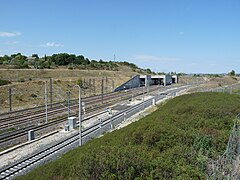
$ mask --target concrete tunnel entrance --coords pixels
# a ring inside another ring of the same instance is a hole
[[[133,77],[126,82],[121,85],[114,90],[115,91],[125,90],[131,88],[136,88],[140,86],[142,87],[144,86],[161,85],[165,86],[170,85],[173,83],[178,83],[178,79],[177,75],[172,75],[174,76],[168,75],[137,75]]]
[[[152,78],[152,85],[164,85],[164,79],[162,78]]]
[[[176,79],[174,78],[172,78],[172,83],[176,83]]]
[[[140,78],[140,87],[145,86],[145,80],[146,82],[145,78]]]

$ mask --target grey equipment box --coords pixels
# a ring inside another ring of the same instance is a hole
[[[69,130],[71,130],[75,128],[76,126],[76,122],[77,118],[75,117],[69,117],[68,120]]]

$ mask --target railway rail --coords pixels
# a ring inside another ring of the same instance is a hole
[[[34,126],[30,126],[22,129],[17,130],[4,133],[0,134],[0,144],[9,141],[13,142],[12,141],[17,138],[24,137],[22,141],[19,142],[22,142],[27,141],[27,135],[29,130],[39,131],[44,129],[45,128],[49,128],[49,127],[64,123],[65,121],[66,123],[67,116],[62,116],[56,120],[50,121],[47,123]],[[88,120],[93,116],[90,114],[99,115],[105,112],[101,111],[99,113],[99,110],[103,110],[104,108],[109,106],[113,104],[111,103],[106,103],[97,108],[93,109],[93,111],[88,114],[86,118],[83,119],[83,122]],[[77,114],[71,114],[71,116],[77,116]],[[129,98],[128,96],[127,99]]]
[[[2,136],[0,136],[1,137],[0,140],[0,144],[4,142],[12,140],[16,138],[24,136],[27,137],[28,131],[31,130],[38,131],[44,129],[44,128],[59,124],[65,122],[66,122],[66,117],[61,117],[63,118],[54,121],[48,122],[50,123],[40,125],[35,127],[25,128],[26,129],[21,129],[15,132],[11,132],[7,133]],[[90,116],[85,118],[81,121],[84,122],[92,118],[94,116]],[[94,115],[95,116],[100,115],[106,112],[100,112]]]
[[[36,122],[38,122],[36,123],[45,121],[45,109],[44,111],[40,110],[42,111],[34,112],[28,112],[28,113],[17,116],[6,117],[2,119],[0,119],[0,128],[1,130],[11,128],[15,126],[18,126],[23,123],[27,122],[31,122],[31,121]],[[54,118],[57,116],[62,113],[66,114],[68,108],[66,107],[56,107],[52,109],[49,109],[48,114],[48,118],[51,120],[50,118]],[[87,109],[91,109],[92,111],[92,107],[98,105],[101,100],[98,96],[97,98],[93,97],[95,98],[90,98],[86,99],[85,103]],[[116,100],[119,98],[123,98],[129,95],[128,93],[126,94],[113,94],[109,95],[104,98],[104,105],[107,102],[111,100],[112,101]],[[74,111],[78,110],[78,104],[75,104],[70,107],[70,108],[73,112]]]
[[[29,171],[30,170],[40,164],[55,158],[59,155],[65,152],[78,146],[79,138],[83,139],[83,143],[91,139],[100,135],[104,132],[112,130],[112,128],[131,116],[136,113],[152,105],[152,98],[133,106],[128,108],[110,118],[106,119],[91,126],[82,130],[82,136],[80,137],[79,133],[74,134],[70,137],[59,142],[43,150],[29,156],[11,165],[0,170],[0,179],[12,179],[17,176]],[[162,95],[158,95],[154,97],[157,102],[164,97]],[[177,91],[175,90],[169,90],[169,93],[173,93]],[[178,91],[182,90],[187,87],[182,87],[177,90]],[[114,126],[111,125],[114,124]]]
[[[45,109],[40,109],[40,111],[38,106],[37,108],[34,108],[38,111],[29,111],[29,109],[26,109],[25,111],[19,111],[23,114],[18,114],[19,112],[14,113],[10,113],[9,116],[6,117],[6,113],[2,118],[0,114],[0,123],[2,123],[6,121],[10,121],[16,119],[16,117],[20,119],[22,118],[29,117],[33,116],[37,114],[43,114],[45,113]],[[65,102],[62,102],[55,105],[58,105],[51,108],[50,109],[50,105],[48,105],[49,113],[54,112],[57,110],[62,111],[66,110],[67,109],[66,105],[67,106]],[[87,103],[89,103],[91,104],[97,101],[99,101],[99,98],[102,98],[98,96],[93,96],[91,97],[83,98],[82,100]],[[76,100],[72,100],[72,102],[76,102],[71,106],[73,107],[77,105]],[[108,96],[104,96],[107,98],[109,96],[116,95],[114,94],[108,94]],[[34,110],[32,109],[30,109],[30,110]]]
[[[37,132],[38,132],[45,129],[43,128],[49,128],[51,131],[51,127],[53,127],[61,124],[65,122],[66,122],[67,117],[66,115],[64,116],[59,117],[55,120],[53,120],[53,119],[47,123],[43,124],[43,123],[36,125],[31,125],[27,127],[13,131],[8,132],[0,134],[0,143],[2,147],[12,146],[13,145],[27,141],[27,135],[29,130],[33,130]],[[103,104],[96,108],[91,110],[96,110],[93,112],[98,113],[100,108],[102,111],[104,108],[109,106],[116,102],[117,101],[113,101],[113,102]],[[125,93],[124,96],[119,96],[123,99],[120,100],[125,100],[131,98],[132,96],[132,92],[128,91],[130,92]],[[142,90],[134,94],[134,97],[136,97],[145,93],[145,91],[141,91],[145,89],[143,87]],[[150,89],[149,92],[152,92],[158,89],[159,91],[159,87],[154,87]],[[29,119],[25,119],[25,121],[29,123]],[[41,117],[39,113],[38,115],[34,117]],[[74,105],[77,110],[78,105]],[[14,140],[15,139],[18,141],[14,142]],[[112,96],[108,97],[112,99]],[[73,115],[78,115],[76,114],[70,114]],[[55,111],[54,111],[55,113],[57,112]],[[21,140],[19,139],[20,137],[21,139]]]
[[[14,116],[0,118],[0,131],[1,131],[5,129],[13,128],[17,126],[17,128],[21,128],[21,124],[27,125],[25,124],[30,122],[37,124],[35,123],[40,123],[45,121],[45,110],[42,110],[34,112],[29,112]],[[48,114],[48,118],[57,118],[55,117],[62,113],[67,113],[67,107],[63,107],[59,105],[59,106],[49,109]],[[125,93],[115,93],[115,92],[111,94],[105,95],[104,100],[105,102],[111,100],[111,101],[115,99],[127,97],[131,94],[134,89]],[[94,97],[89,97],[82,100],[85,102],[87,109],[91,109],[92,106],[94,106],[98,105],[101,100],[101,96],[92,96]],[[78,104],[75,104],[70,107],[72,111],[77,111]],[[150,92],[156,89],[156,87],[152,88],[150,88]],[[142,93],[143,92],[136,92],[138,93],[133,95],[136,96]]]
[[[3,133],[0,134],[0,143],[2,147],[6,147],[10,145],[12,145],[11,146],[17,143],[21,143],[27,141],[27,135],[29,130],[33,130],[36,132],[43,130],[45,128],[51,128],[51,126],[54,126],[62,124],[64,122],[66,122],[67,117],[66,115],[64,116],[59,117],[55,120],[53,120],[53,119],[47,123],[38,125],[31,125],[27,127],[22,128],[17,130],[12,131]],[[116,103],[116,100],[111,102],[110,101],[92,109],[91,108],[92,112],[89,113],[92,114],[94,113],[97,114],[99,113],[99,110],[103,110],[103,109]],[[125,96],[120,96],[121,98],[121,100],[126,100],[132,97],[132,93],[130,92],[123,94]],[[142,90],[141,92],[136,93],[135,92],[134,97],[136,97],[143,93]],[[21,138],[21,140],[18,139],[19,140],[15,143],[14,144],[14,139],[17,139],[17,138]],[[151,92],[152,91],[156,90],[156,86],[155,88],[151,88]],[[29,119],[25,119],[25,121],[29,123]],[[71,114],[72,116],[76,116],[78,114]],[[78,108],[78,105],[74,105],[75,108]],[[33,116],[35,117],[39,117],[41,114],[36,115],[38,116]],[[112,99],[112,96],[108,97]],[[87,121],[90,118],[86,118]],[[57,110],[53,111],[56,112],[56,111]],[[86,119],[82,120],[85,121],[85,120]]]

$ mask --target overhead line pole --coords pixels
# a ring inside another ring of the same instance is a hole
[[[104,87],[103,82],[104,84],[104,79],[102,77],[102,83],[101,87],[102,85],[101,90],[101,99],[103,105],[103,95]]]
[[[92,95],[92,79],[90,77],[88,85],[89,89],[88,87],[89,91],[91,97]]]
[[[74,87],[78,87],[79,89],[79,146],[83,145],[82,144],[82,115],[81,111],[82,109],[81,94],[81,87],[79,85],[75,85]]]
[[[112,87],[114,91],[114,80],[112,78]]]
[[[93,92],[95,96],[96,94],[96,90],[95,81],[95,77],[93,80]]]
[[[83,87],[84,89],[83,88],[84,92],[84,97],[86,94],[86,81],[84,77]]]
[[[70,91],[67,92],[68,106],[68,119],[70,116]]]
[[[9,108],[11,109],[9,109],[11,113],[12,111],[12,88],[10,86],[9,91]]]
[[[52,108],[53,99],[52,94],[52,78],[50,78],[50,107]]]
[[[47,108],[48,104],[47,93],[47,83],[45,80],[45,112],[46,116],[45,123],[48,123],[48,106]]]
[[[106,86],[105,90],[106,88],[106,94],[108,90],[108,79],[106,75]]]

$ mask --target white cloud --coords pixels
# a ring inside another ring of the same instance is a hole
[[[0,37],[10,37],[19,36],[22,34],[18,32],[0,32]]]
[[[63,47],[64,45],[59,43],[51,42],[47,42],[47,43],[40,46],[45,47]]]
[[[186,33],[184,32],[179,32],[179,35],[184,35]]]
[[[134,59],[138,61],[142,61],[146,62],[153,61],[163,62],[176,61],[180,60],[179,58],[169,57],[156,56],[143,54],[141,54],[133,56],[133,60]]]

